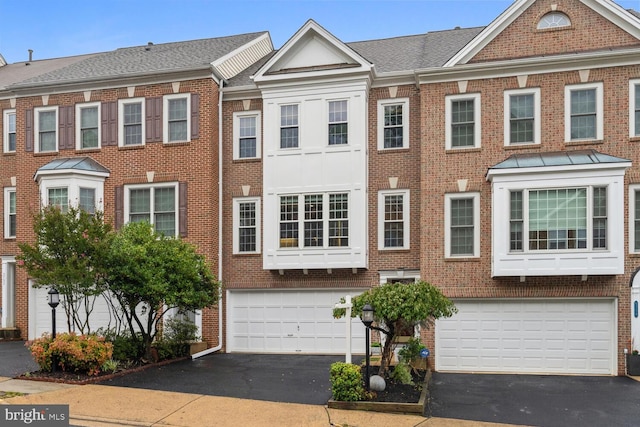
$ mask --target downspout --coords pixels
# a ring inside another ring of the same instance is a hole
[[[222,264],[222,227],[223,191],[222,187],[223,181],[223,155],[222,142],[223,116],[222,112],[223,108],[222,102],[223,98],[223,93],[224,79],[219,79],[218,122],[218,166],[219,170],[218,189],[219,194],[218,221],[218,281],[222,281],[222,275],[223,271]],[[223,332],[223,316],[222,312],[223,302],[223,296],[222,285],[219,289],[218,312],[219,319],[218,323],[219,327],[218,345],[193,354],[192,360],[218,351],[222,348]]]

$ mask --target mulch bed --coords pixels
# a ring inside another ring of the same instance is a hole
[[[413,403],[417,403],[420,399],[426,374],[426,371],[422,370],[412,370],[412,376],[413,384],[403,384],[390,378],[385,379],[386,387],[384,391],[372,392],[375,396],[369,401],[378,402]],[[370,375],[377,375],[378,371],[378,367],[370,367]],[[390,371],[394,368],[390,367]]]

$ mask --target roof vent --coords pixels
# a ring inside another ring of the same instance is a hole
[[[28,56],[28,61],[31,62],[33,58],[33,51],[32,49],[28,49],[29,57]]]
[[[151,50],[151,46],[153,46],[153,42],[148,42],[146,47],[145,48],[146,52],[147,51]]]

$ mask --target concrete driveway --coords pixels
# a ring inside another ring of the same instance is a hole
[[[460,374],[433,373],[431,387],[430,415],[436,417],[451,418],[509,424],[551,427],[601,427],[605,426],[632,427],[640,425],[640,383],[629,378],[601,376],[594,377],[570,376]]]

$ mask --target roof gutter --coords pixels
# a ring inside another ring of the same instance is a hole
[[[222,189],[223,179],[223,155],[222,141],[223,137],[222,133],[223,107],[222,103],[223,99],[223,92],[224,80],[219,80],[218,121],[218,198],[218,226],[219,230],[218,235],[218,281],[222,280],[223,269],[222,254],[222,227],[223,193]],[[200,352],[195,353],[191,356],[192,360],[221,350],[223,341],[223,317],[222,313],[223,305],[223,291],[220,285],[218,292],[219,292],[218,307],[218,327],[219,331],[218,340],[218,344],[214,347],[206,349]]]

